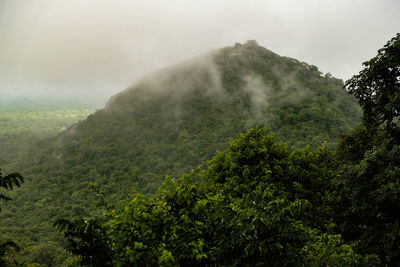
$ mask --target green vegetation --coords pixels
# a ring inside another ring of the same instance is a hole
[[[25,151],[34,149],[37,145],[37,143],[58,134],[74,123],[84,119],[93,112],[94,106],[87,104],[78,104],[63,100],[13,99],[0,101],[0,162],[7,170],[16,170],[15,162]],[[2,229],[0,233],[0,242],[4,242],[0,246],[1,264],[15,264],[23,262],[48,264],[46,266],[60,266],[60,262],[71,261],[71,255],[58,244],[50,243],[28,246],[31,244],[22,238],[25,229],[21,228],[21,235],[10,234],[9,230],[5,225],[15,225],[18,223],[9,217],[19,212],[19,204],[15,205],[8,204],[4,207],[2,215]],[[22,180],[18,173],[14,173],[2,178],[2,187],[8,190],[12,189],[13,184],[18,186]],[[15,192],[10,192],[6,195],[0,193],[0,199],[6,200],[10,200],[9,196],[18,197],[20,190]],[[17,244],[11,240],[18,240]],[[28,176],[28,185],[30,181]],[[21,251],[17,254],[14,252]]]
[[[345,84],[361,104],[363,119],[361,125],[357,126],[361,112],[354,99],[342,89],[343,83],[329,75],[323,76],[315,66],[278,56],[252,42],[215,51],[208,56],[157,72],[112,98],[106,107],[58,135],[40,141],[37,147],[20,155],[12,166],[21,169],[28,179],[25,186],[14,195],[15,201],[3,209],[1,230],[6,238],[15,237],[27,247],[20,256],[24,261],[44,265],[135,266],[258,266],[397,266],[400,261],[399,199],[400,155],[398,110],[400,33],[380,50],[377,57],[365,63],[365,69]],[[57,230],[62,231],[67,239],[63,239]],[[66,253],[67,247],[76,257]],[[130,190],[134,186],[138,192]]]
[[[23,150],[32,149],[38,141],[59,133],[74,123],[84,119],[93,112],[93,107],[87,105],[72,103],[65,101],[50,101],[27,99],[17,99],[0,102],[0,164],[4,165],[11,162],[17,158]]]
[[[288,142],[290,150],[310,145],[314,149],[326,141],[329,148],[334,148],[339,133],[350,130],[358,123],[361,112],[355,100],[342,89],[342,81],[320,73],[317,68],[290,58],[281,57],[251,41],[243,45],[220,49],[200,58],[165,69],[150,75],[111,99],[105,108],[91,115],[85,120],[69,128],[61,134],[40,140],[35,147],[21,154],[11,168],[22,171],[27,179],[26,185],[19,190],[12,204],[7,207],[1,216],[2,223],[0,231],[28,246],[36,246],[40,243],[56,242],[65,248],[63,237],[51,226],[59,216],[74,220],[82,217],[97,218],[103,214],[96,206],[95,197],[87,186],[87,181],[96,184],[105,195],[108,201],[117,207],[125,206],[124,196],[134,187],[142,194],[154,194],[166,175],[178,177],[210,159],[216,152],[225,150],[229,139],[255,126],[267,126],[277,134],[277,139]]]
[[[363,109],[363,123],[350,133],[341,135],[337,152],[329,152],[324,146],[314,151],[307,148],[290,152],[286,145],[276,141],[274,135],[258,128],[251,129],[231,142],[225,152],[219,152],[207,165],[176,180],[167,177],[156,195],[149,197],[139,194],[134,195],[124,208],[111,209],[105,204],[104,217],[87,220],[57,220],[56,225],[66,236],[74,253],[81,256],[81,264],[112,266],[158,265],[163,266],[255,266],[259,265],[278,266],[399,266],[400,258],[399,204],[400,192],[400,145],[398,134],[397,94],[400,88],[400,33],[381,50],[376,58],[364,64],[366,68],[346,84],[359,100]]]
[[[21,174],[17,173],[11,173],[5,176],[2,175],[1,168],[0,171],[0,189],[1,190],[0,196],[0,200],[3,201],[9,201],[13,199],[6,195],[2,192],[4,190],[12,190],[14,186],[18,186],[19,187],[24,181],[24,179]],[[4,266],[9,263],[8,258],[10,252],[17,251],[19,250],[19,247],[14,241],[10,240],[4,241],[2,237],[0,235],[0,266]],[[1,207],[0,210],[1,212]]]
[[[255,126],[267,126],[277,134],[277,138],[288,143],[291,150],[309,145],[314,149],[326,141],[329,148],[334,148],[339,133],[350,130],[358,123],[361,112],[355,100],[342,88],[343,82],[328,75],[324,76],[314,66],[277,55],[253,42],[217,50],[203,57],[162,70],[150,75],[111,99],[105,108],[96,112],[83,121],[69,128],[58,136],[45,139],[36,147],[20,156],[13,166],[29,178],[25,187],[21,189],[13,204],[3,215],[4,224],[0,229],[28,245],[35,245],[38,241],[63,243],[62,236],[53,229],[52,224],[59,216],[74,219],[84,216],[98,216],[102,213],[96,208],[94,198],[87,185],[87,181],[98,185],[109,201],[117,206],[123,206],[124,195],[134,187],[139,193],[154,194],[166,175],[178,177],[210,159],[216,152],[225,150],[229,139]]]
[[[363,109],[363,125],[342,138],[338,150],[338,155],[341,162],[341,170],[337,180],[339,190],[337,194],[339,200],[338,205],[348,207],[347,209],[339,208],[336,214],[341,233],[343,233],[344,238],[357,244],[357,250],[363,253],[373,253],[379,256],[383,263],[392,266],[398,266],[400,261],[400,179],[400,141],[399,137],[400,77],[400,34],[397,35],[378,51],[378,55],[369,61],[364,63],[364,69],[345,84],[359,101]]]
[[[86,222],[79,220],[72,222],[60,220],[56,223],[65,233],[71,243],[72,251],[82,256],[82,264],[97,266],[233,266],[256,266],[260,265],[279,266],[368,266],[377,262],[377,258],[372,256],[365,257],[355,253],[352,247],[344,244],[340,236],[324,232],[329,224],[330,209],[326,204],[329,191],[327,187],[331,177],[331,172],[327,167],[331,155],[324,147],[314,152],[307,149],[290,153],[285,145],[276,141],[272,134],[265,135],[263,130],[254,128],[231,142],[226,152],[220,152],[211,160],[208,168],[184,175],[178,180],[167,178],[157,194],[150,198],[137,193],[123,209],[108,212],[109,219],[103,223],[99,219]],[[317,224],[321,229],[312,227]]]

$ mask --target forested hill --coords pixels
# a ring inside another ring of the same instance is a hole
[[[265,126],[274,131],[279,139],[288,143],[291,148],[309,146],[316,147],[327,141],[328,147],[333,148],[340,132],[351,130],[358,123],[361,112],[356,102],[344,89],[342,81],[319,72],[317,67],[289,58],[280,56],[260,46],[254,40],[246,43],[220,49],[183,63],[150,74],[119,94],[111,98],[106,107],[73,126],[58,136],[41,142],[38,147],[21,157],[14,167],[25,175],[26,183],[17,192],[15,199],[1,215],[7,219],[4,226],[10,234],[26,244],[56,239],[57,235],[49,230],[56,217],[95,216],[94,202],[86,184],[87,180],[98,184],[111,203],[124,197],[127,190],[133,186],[140,192],[153,193],[166,175],[178,176],[211,158],[217,150],[225,150],[229,139],[254,126]]]
[[[276,132],[279,138],[298,148],[309,145],[316,147],[327,141],[330,148],[334,146],[339,133],[353,128],[360,115],[358,105],[344,89],[341,81],[329,76],[322,76],[317,68],[290,58],[281,57],[251,41],[245,44],[221,49],[172,67],[150,74],[126,90],[111,98],[106,108],[89,117],[86,121],[71,128],[64,136],[64,152],[57,157],[85,173],[90,169],[109,178],[116,173],[129,173],[125,180],[135,181],[139,191],[154,191],[163,175],[178,175],[209,159],[216,151],[225,149],[228,139],[255,125],[266,126]]]

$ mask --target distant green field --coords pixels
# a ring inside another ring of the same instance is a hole
[[[69,126],[79,121],[84,119],[94,111],[94,106],[86,104],[79,104],[66,101],[17,99],[17,100],[0,102],[0,167],[9,163],[18,156],[20,152],[33,146],[37,141],[49,136],[54,135],[64,130]]]

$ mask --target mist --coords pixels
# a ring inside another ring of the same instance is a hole
[[[165,1],[117,1],[94,0],[79,1],[63,0],[41,0],[23,1],[3,0],[0,5],[0,98],[21,96],[28,97],[43,97],[76,98],[105,103],[110,96],[123,90],[148,73],[191,58],[211,50],[252,39],[273,52],[315,65],[324,73],[329,72],[337,78],[347,79],[361,70],[361,63],[370,58],[397,32],[400,24],[400,2],[395,0],[318,1],[314,0],[298,1],[283,0],[263,1],[210,1],[185,1],[181,0]]]

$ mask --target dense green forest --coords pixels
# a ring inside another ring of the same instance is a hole
[[[33,149],[37,146],[37,142],[58,134],[71,125],[85,119],[89,115],[94,112],[96,105],[80,102],[75,100],[55,99],[19,98],[0,99],[0,157],[1,167],[7,171],[14,169],[13,164],[17,158],[27,150]],[[47,243],[32,247],[29,243],[17,244],[7,239],[7,229],[3,229],[0,235],[0,253],[2,257],[16,249],[20,252],[19,257],[23,256],[22,262],[36,262],[36,257],[47,258],[47,262],[54,262],[53,266],[56,266],[70,256],[68,252],[59,247],[59,244]],[[15,189],[24,181],[19,176],[12,173],[1,177],[1,187],[6,190]],[[2,220],[2,225],[7,224],[8,213],[16,212],[16,209],[8,209],[6,203]],[[0,199],[8,201],[15,195],[12,191],[5,194],[0,194]],[[24,250],[22,252],[17,249],[23,245]],[[0,267],[6,263],[0,260]],[[9,236],[8,238],[20,239],[14,236]]]
[[[33,252],[7,259],[47,264],[44,260],[59,257],[57,265],[76,264],[99,266],[130,266],[134,265],[197,266],[363,266],[396,265],[399,261],[399,159],[398,99],[400,70],[400,35],[396,35],[371,61],[365,63],[365,69],[345,84],[355,98],[343,90],[343,82],[328,75],[322,75],[316,67],[290,58],[281,57],[259,46],[253,41],[214,51],[206,56],[151,74],[131,87],[110,99],[106,107],[58,135],[39,142],[37,146],[19,156],[11,166],[23,172],[26,182],[2,212],[2,232],[5,239],[11,237],[39,252],[60,251],[32,260]],[[50,226],[56,221],[55,227],[65,233],[66,241]],[[79,258],[73,258],[64,248],[68,248]],[[359,100],[363,114],[355,100]]]
[[[225,150],[230,139],[255,126],[266,126],[277,134],[278,139],[288,142],[290,149],[308,146],[316,148],[326,141],[328,147],[334,148],[340,133],[351,130],[359,121],[361,113],[355,99],[344,90],[342,81],[320,73],[316,67],[290,58],[282,57],[250,41],[243,45],[237,45],[216,50],[199,57],[148,75],[121,93],[111,98],[104,109],[99,110],[83,121],[70,127],[62,134],[40,141],[37,146],[18,157],[10,171],[21,171],[27,179],[14,200],[3,213],[5,223],[0,230],[6,231],[9,236],[25,244],[34,245],[40,242],[62,242],[62,237],[51,225],[57,217],[78,218],[84,216],[97,216],[102,213],[95,207],[94,194],[90,193],[88,182],[98,185],[110,202],[119,204],[134,187],[139,193],[154,194],[166,175],[177,177],[206,162],[218,151]]]

